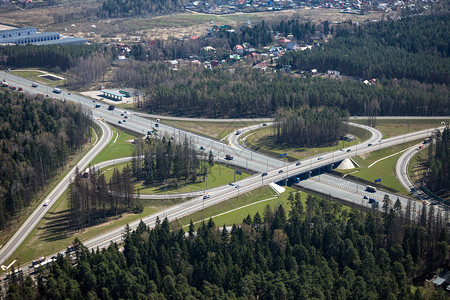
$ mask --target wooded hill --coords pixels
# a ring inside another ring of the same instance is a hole
[[[8,221],[16,217],[21,209],[31,204],[36,194],[44,188],[49,181],[58,173],[68,160],[70,156],[80,150],[90,137],[91,121],[89,116],[85,115],[80,107],[70,103],[64,103],[47,98],[39,97],[29,97],[21,93],[0,92],[0,211],[0,229],[4,228]]]
[[[182,10],[187,1],[183,0],[115,0],[105,0],[102,5],[99,16],[103,18],[120,17],[131,17],[145,15],[157,15],[173,13]]]
[[[245,218],[243,226],[235,226],[229,231],[225,228],[216,228],[212,220],[201,225],[195,235],[192,222],[187,236],[183,230],[172,230],[167,220],[156,220],[156,229],[150,230],[142,222],[134,232],[125,229],[123,253],[115,243],[102,251],[90,252],[77,241],[73,244],[78,262],[74,268],[67,258],[60,256],[48,271],[42,270],[37,278],[37,287],[30,279],[13,278],[8,293],[9,298],[45,299],[431,299],[446,299],[445,292],[419,288],[412,289],[412,279],[425,274],[447,264],[449,239],[445,220],[430,207],[429,213],[424,209],[415,210],[413,205],[409,205],[404,213],[390,206],[382,216],[377,212],[363,213],[357,210],[348,211],[338,204],[309,196],[303,203],[299,195],[291,196],[292,210],[287,214],[281,205],[273,211],[268,207],[262,212]],[[421,211],[413,217],[417,222],[411,220],[414,211]]]
[[[365,79],[378,78],[404,78],[429,83],[449,84],[450,80],[450,47],[448,43],[450,39],[450,15],[442,16],[425,16],[411,17],[396,21],[388,21],[365,25],[349,29],[336,27],[335,38],[319,47],[307,51],[289,52],[279,60],[279,65],[290,65],[295,69],[306,70],[317,69],[320,73],[329,70],[338,70],[343,74]]]
[[[320,107],[312,109],[306,106],[295,110],[284,109],[280,109],[276,112],[275,117],[274,131],[277,143],[291,146],[304,147],[308,147],[327,146],[336,144],[343,135],[347,134],[344,122],[348,120],[348,113],[335,108]]]
[[[114,76],[114,83],[138,88],[144,90],[144,95],[137,103],[138,107],[157,113],[165,113],[182,116],[227,117],[261,117],[272,116],[281,107],[297,108],[306,105],[311,107],[328,106],[346,110],[352,115],[367,115],[371,111],[378,115],[450,115],[450,98],[448,86],[438,84],[425,84],[409,80],[379,80],[377,86],[369,86],[353,80],[332,80],[309,76],[301,78],[280,73],[268,74],[237,66],[234,72],[219,69],[207,70],[201,67],[188,67],[175,71],[169,70],[166,64],[131,61],[120,65]]]

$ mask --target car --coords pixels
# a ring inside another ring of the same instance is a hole
[[[123,112],[120,116],[124,116]]]
[[[296,166],[300,166],[301,164],[300,160],[299,162],[296,163]]]
[[[424,205],[429,205],[429,202],[427,200],[423,200],[422,203]]]
[[[159,127],[159,124],[157,123],[156,122],[155,127]]]
[[[351,152],[351,149],[347,149],[346,153],[347,152]]]
[[[126,120],[123,120],[123,122],[126,122]]]
[[[96,103],[95,108],[100,108],[100,106],[101,105],[97,104]]]
[[[265,123],[263,124],[261,125],[263,126],[267,126],[267,124]]]
[[[205,150],[205,147],[204,146],[200,146],[199,149],[201,150]]]
[[[19,86],[18,91],[23,91],[23,89],[24,88],[20,87]]]
[[[176,137],[172,136],[171,135],[170,140],[175,140],[175,138]]]
[[[205,195],[204,194],[203,199],[209,199],[211,197],[209,195]]]
[[[128,118],[126,115],[124,117],[125,119]]]
[[[235,188],[239,188],[240,186],[238,183],[236,186],[235,184]]]
[[[56,257],[55,255],[51,257],[52,260],[56,260],[57,259],[57,255]]]
[[[368,196],[364,195],[363,198],[364,199],[369,199]]]
[[[124,111],[124,113],[127,113],[127,111]]]
[[[93,100],[93,103],[97,102],[95,101],[97,100]]]
[[[369,147],[373,145],[374,144],[370,143],[368,145]]]
[[[122,124],[122,123],[119,119],[118,124]]]
[[[45,94],[45,97],[49,97],[48,93],[46,96]]]
[[[71,95],[70,91],[69,93],[68,91],[68,95]]]
[[[234,183],[229,183],[230,186],[234,186]]]
[[[341,147],[340,151],[344,151],[343,147],[342,149]]]
[[[263,172],[261,176],[263,177],[269,174],[267,172]]]
[[[320,156],[319,158],[318,156],[318,160],[322,160],[324,158]]]
[[[283,173],[283,170],[279,170],[278,173]]]

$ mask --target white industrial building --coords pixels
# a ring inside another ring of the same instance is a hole
[[[4,30],[0,30],[0,44],[11,44],[24,45],[31,44],[36,45],[59,44],[85,44],[86,42],[84,39],[80,38],[65,37],[61,36],[58,32],[44,32],[38,33],[36,28],[27,27],[29,28],[21,28]]]

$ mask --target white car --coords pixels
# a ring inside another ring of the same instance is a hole
[[[318,156],[318,160],[322,160],[324,158],[320,156],[319,158]]]

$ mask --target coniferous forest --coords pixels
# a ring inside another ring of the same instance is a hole
[[[348,118],[348,113],[335,108],[321,107],[311,109],[307,106],[295,110],[279,109],[275,115],[275,120],[274,129],[277,143],[300,147],[311,147],[335,144],[346,133],[345,122]]]
[[[187,233],[182,230],[172,230],[168,220],[156,221],[156,227],[151,230],[142,222],[134,233],[125,229],[123,251],[115,244],[101,251],[89,252],[79,241],[74,242],[77,265],[73,266],[66,257],[59,256],[57,262],[48,267],[49,271],[41,270],[37,278],[37,285],[28,279],[17,277],[12,279],[8,294],[11,299],[200,299],[422,299],[426,296],[436,299],[445,299],[445,292],[412,287],[413,280],[447,263],[449,238],[444,217],[435,213],[432,206],[427,211],[426,206],[416,207],[410,204],[403,210],[397,206],[386,208],[384,213],[344,209],[342,205],[310,196],[302,201],[299,194],[289,196],[292,207],[288,214],[282,205],[273,210],[268,206],[264,211],[245,218],[242,226],[234,226],[229,230],[221,226],[217,227],[211,219],[195,232],[192,222]]]
[[[338,70],[343,74],[365,79],[376,78],[403,78],[433,84],[448,84],[450,80],[450,50],[448,42],[450,38],[450,15],[432,16],[412,17],[396,21],[388,21],[351,28],[344,28],[335,30],[335,38],[322,46],[314,48],[310,51],[291,52],[281,58],[279,64],[291,64],[294,68],[304,70],[316,69],[323,73],[329,70]]]
[[[450,192],[450,130],[448,126],[442,133],[438,132],[434,136],[437,143],[430,143],[428,149],[429,157],[428,164],[429,172],[426,179],[428,187],[436,193],[444,198],[446,198]]]
[[[48,182],[65,164],[73,153],[80,150],[90,136],[91,120],[78,106],[70,103],[64,103],[47,98],[37,96],[33,98],[20,93],[1,92],[0,97],[0,224],[0,229],[4,228],[8,221],[16,217],[23,208],[31,204],[35,195],[45,187]]]

